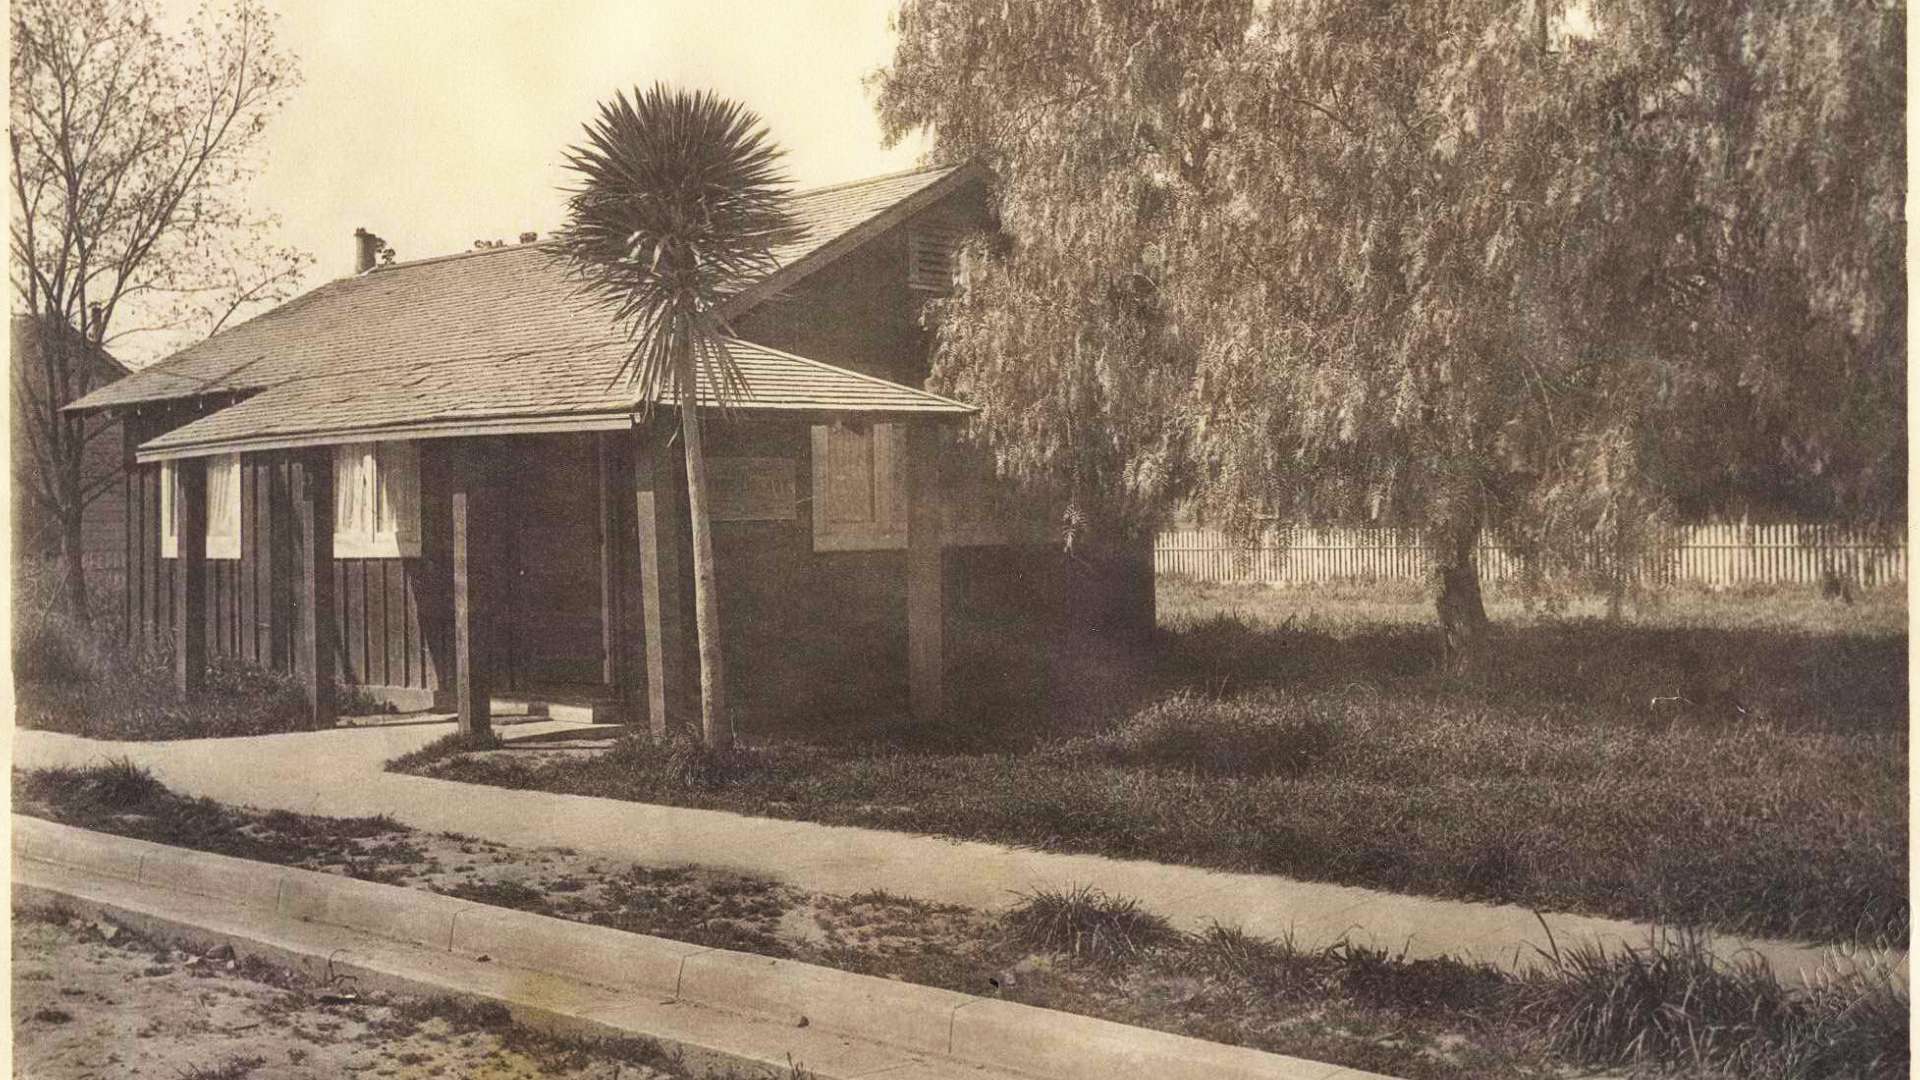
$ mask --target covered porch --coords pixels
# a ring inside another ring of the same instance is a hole
[[[452,710],[466,732],[488,728],[495,702],[567,706],[662,736],[696,721],[699,695],[686,472],[674,405],[651,411],[440,428],[310,433],[288,438],[192,440],[199,421],[177,426],[132,448],[143,467],[136,497],[157,504],[156,538],[129,538],[160,556],[128,596],[172,634],[176,684],[183,693],[203,685],[211,658],[229,656],[293,672],[302,682],[312,725],[332,725],[345,692],[399,711]],[[709,423],[708,456],[718,588],[730,695],[748,710],[867,708],[936,719],[945,705],[947,595],[942,572],[948,514],[941,476],[941,428],[972,410],[933,394],[814,364],[858,393],[829,402],[753,401]],[[246,402],[205,418],[226,418]]]

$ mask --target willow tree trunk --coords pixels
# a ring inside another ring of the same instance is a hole
[[[1437,612],[1443,635],[1446,660],[1455,669],[1466,667],[1477,661],[1483,649],[1488,625],[1474,553],[1479,535],[1478,527],[1445,530],[1442,535],[1448,538],[1439,554],[1435,570]]]
[[[710,522],[706,463],[703,448],[700,420],[690,378],[681,384],[690,388],[682,394],[680,411],[688,477],[688,500],[693,546],[694,588],[697,639],[701,678],[702,736],[707,747],[721,749],[731,747],[733,732],[726,712],[723,663]]]

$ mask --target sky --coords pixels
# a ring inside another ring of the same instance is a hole
[[[298,59],[303,85],[266,133],[266,163],[250,194],[253,204],[281,215],[281,239],[316,256],[306,288],[351,273],[354,229],[362,226],[384,237],[403,260],[468,250],[476,239],[514,240],[523,230],[546,234],[560,223],[564,211],[562,151],[579,140],[583,125],[616,90],[659,81],[714,90],[757,111],[788,154],[785,168],[798,187],[809,187],[915,167],[923,147],[918,141],[886,150],[863,78],[891,59],[890,0],[526,0],[272,0],[280,45]],[[172,0],[184,12],[200,0]]]

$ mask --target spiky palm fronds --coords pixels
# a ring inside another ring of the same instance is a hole
[[[648,91],[619,92],[586,127],[586,141],[566,152],[567,165],[580,179],[570,192],[568,221],[557,235],[558,249],[585,290],[605,301],[634,344],[616,379],[631,382],[646,406],[670,396],[679,403],[697,403],[696,387],[704,381],[724,403],[743,399],[749,391],[728,349],[719,307],[730,296],[777,268],[772,249],[795,238],[799,230],[786,209],[787,181],[777,166],[781,155],[756,114],[706,91],[675,90],[657,83]]]

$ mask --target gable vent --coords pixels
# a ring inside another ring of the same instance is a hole
[[[953,292],[958,273],[958,249],[965,234],[961,226],[945,221],[931,220],[912,224],[908,233],[909,288],[944,294]]]

